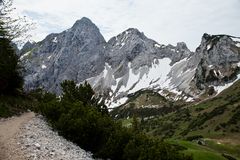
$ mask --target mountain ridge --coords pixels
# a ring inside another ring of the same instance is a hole
[[[51,34],[28,50],[21,54],[22,63],[27,69],[25,76],[25,89],[28,90],[40,87],[52,92],[60,93],[59,84],[66,79],[70,79],[80,83],[87,81],[91,84],[97,93],[105,99],[107,105],[113,107],[121,105],[127,101],[127,95],[141,90],[148,89],[155,90],[159,93],[172,99],[182,99],[188,101],[198,98],[213,88],[212,95],[217,94],[217,87],[230,83],[238,78],[240,54],[240,40],[234,36],[222,35],[212,35],[204,34],[201,43],[195,52],[191,52],[183,41],[176,44],[178,46],[166,45],[162,45],[153,40],[148,38],[136,28],[130,28],[112,38],[106,42],[96,25],[89,19],[85,17],[76,22],[71,28],[58,34]],[[172,96],[166,95],[165,90],[175,94]]]

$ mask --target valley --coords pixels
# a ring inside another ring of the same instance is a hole
[[[226,154],[239,160],[239,153],[240,147],[239,138],[240,134],[239,129],[239,117],[240,81],[237,81],[231,86],[216,96],[201,102],[194,102],[187,104],[186,103],[178,107],[174,107],[175,110],[170,110],[166,113],[163,112],[157,113],[155,109],[153,115],[150,108],[148,111],[143,112],[138,108],[126,109],[125,105],[131,104],[132,108],[134,103],[138,103],[135,98],[126,104],[113,111],[112,110],[113,117],[122,117],[118,120],[123,121],[123,125],[127,127],[131,126],[133,116],[137,116],[139,120],[141,130],[146,133],[158,137],[174,144],[178,144],[189,149],[183,151],[184,153],[193,154],[194,159],[226,159],[221,155]],[[150,105],[154,106],[154,99],[148,98],[149,101],[144,101],[145,99],[141,97],[144,102],[143,106]],[[149,113],[152,116],[148,116]]]
[[[177,46],[169,45],[162,45],[148,38],[141,32],[134,28],[128,29],[106,42],[95,24],[89,19],[84,17],[76,22],[73,27],[58,34],[51,34],[42,41],[37,43],[27,43],[20,52],[22,63],[27,70],[25,77],[25,89],[30,90],[40,87],[48,91],[60,94],[61,92],[59,83],[67,79],[73,80],[80,85],[88,81],[100,99],[99,103],[104,103],[109,108],[111,117],[121,123],[123,127],[130,128],[134,125],[134,118],[138,120],[139,130],[147,135],[159,138],[171,144],[183,147],[181,152],[187,155],[192,155],[195,160],[222,159],[239,159],[240,142],[233,140],[240,136],[240,121],[239,117],[240,110],[239,106],[240,92],[239,69],[240,57],[239,38],[227,35],[210,35],[205,33],[202,38],[201,43],[195,52],[190,51],[184,42],[178,42]]]
[[[39,14],[35,11],[22,10],[22,13],[41,19],[37,24],[43,28],[33,35],[45,35],[40,41],[31,41],[26,34],[33,24],[27,24],[28,18],[25,16],[14,19],[13,0],[0,0],[0,159],[7,160],[23,159],[56,160],[63,159],[70,160],[81,159],[144,160],[240,160],[240,38],[236,32],[217,32],[218,26],[212,30],[199,30],[207,25],[216,23],[211,20],[206,24],[200,22],[197,38],[186,25],[192,23],[193,19],[188,19],[185,25],[184,16],[172,20],[174,24],[181,20],[181,25],[170,29],[172,34],[167,35],[161,31],[170,27],[166,22],[170,18],[155,19],[151,30],[154,30],[154,24],[157,23],[161,26],[153,37],[160,36],[164,40],[175,36],[186,37],[183,30],[186,26],[188,40],[195,40],[200,38],[193,51],[190,42],[190,50],[185,42],[179,42],[175,39],[173,44],[162,44],[150,38],[149,29],[145,33],[141,31],[145,27],[132,28],[125,24],[113,31],[112,28],[122,24],[114,24],[118,17],[113,21],[109,21],[107,13],[99,19],[95,18],[97,11],[90,19],[84,16],[73,23],[75,13],[72,9],[71,18],[64,18],[68,12],[61,12],[61,21],[46,23],[48,14],[44,13]],[[109,9],[119,7],[115,5],[102,8]],[[173,14],[187,13],[184,9]],[[139,2],[131,2],[131,6]],[[108,22],[108,26],[101,24]],[[68,27],[61,24],[68,23]],[[144,26],[149,24],[143,21]],[[208,33],[221,33],[212,35]],[[48,35],[41,33],[46,31]],[[52,5],[47,5],[50,9]],[[96,21],[96,25],[92,20]]]
[[[86,81],[91,84],[97,94],[105,99],[105,104],[110,108],[114,108],[123,104],[128,100],[128,96],[142,90],[152,90],[167,98],[175,101],[179,100],[188,101],[198,101],[215,95],[227,88],[234,82],[239,79],[239,49],[240,38],[228,35],[210,35],[206,33],[202,36],[201,42],[194,52],[190,51],[184,42],[179,42],[176,46],[159,44],[155,41],[145,36],[144,33],[135,28],[130,28],[114,37],[106,42],[99,29],[90,19],[84,17],[76,22],[71,28],[60,33],[49,34],[43,41],[30,43],[26,43],[20,52],[22,65],[26,68],[24,88],[28,90],[39,88],[43,88],[48,91],[60,94],[60,83],[65,80],[73,80],[80,85]]]

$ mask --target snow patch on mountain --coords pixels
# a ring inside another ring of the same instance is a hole
[[[43,64],[41,67],[42,69],[46,69],[47,67],[47,66]]]
[[[237,43],[236,46],[240,48],[240,43]]]
[[[144,70],[145,67],[149,71],[141,77],[138,83],[131,89],[129,93],[134,93],[144,88],[153,89],[157,87],[160,88],[169,88],[169,81],[166,80],[170,77],[168,77],[168,73],[169,73],[171,69],[170,62],[171,64],[171,60],[169,58],[165,58],[161,59],[155,59],[150,68],[149,68],[146,66],[141,68],[140,69],[140,70]]]
[[[209,44],[207,46],[207,50],[209,50],[212,46],[213,45]]]
[[[140,90],[148,89],[153,90],[165,90],[163,89],[169,90],[177,95],[183,94],[178,90],[176,86],[171,83],[171,78],[169,73],[173,72],[173,68],[177,67],[178,69],[179,64],[185,64],[186,58],[175,64],[175,65],[171,66],[171,59],[167,58],[160,59],[154,59],[152,64],[149,66],[145,65],[135,70],[131,62],[128,63],[128,72],[121,77],[115,79],[115,73],[118,69],[113,69],[110,65],[106,63],[103,71],[100,75],[91,78],[87,80],[95,89],[100,87],[100,86],[104,88],[107,87],[109,88],[109,96],[111,97],[106,100],[106,104],[109,108],[113,108],[119,106],[123,104],[128,100],[127,95],[132,94]],[[181,74],[175,76],[183,76],[189,72],[185,73],[184,74],[182,70]]]
[[[232,40],[236,42],[240,42],[240,36],[239,38],[237,37],[231,37]]]
[[[51,41],[54,43],[57,43],[58,42],[57,37],[53,37],[55,38]]]
[[[154,44],[155,47],[160,48],[161,48],[161,45],[157,44]]]
[[[83,18],[75,23],[69,30],[56,34],[50,34],[42,41],[33,45],[29,43],[29,47],[25,46],[28,50],[23,50],[22,62],[27,71],[24,76],[25,80],[24,89],[29,90],[42,87],[48,91],[61,94],[60,84],[63,80],[72,79],[78,83],[88,81],[99,96],[103,96],[103,98],[109,106],[116,107],[126,102],[129,95],[141,90],[153,90],[167,96],[171,94],[171,98],[177,100],[177,99],[192,100],[188,97],[197,97],[204,93],[209,86],[218,86],[223,84],[222,78],[228,77],[230,71],[235,71],[236,65],[240,66],[239,50],[240,44],[240,38],[226,35],[214,35],[204,34],[201,43],[195,52],[191,52],[183,41],[176,44],[178,46],[159,44],[155,41],[146,37],[143,32],[138,31],[136,28],[130,28],[106,42],[96,25],[86,18]],[[30,54],[29,49],[31,52],[31,61],[23,58]],[[235,63],[235,66],[230,65]],[[235,80],[236,76],[231,81]]]
[[[125,103],[127,102],[128,98],[126,97],[121,98],[116,100],[115,101],[112,97],[111,100],[108,100],[105,102],[109,109],[112,109],[124,104]]]
[[[220,94],[222,91],[228,88],[234,84],[234,83],[240,79],[240,74],[238,74],[237,77],[233,82],[227,83],[223,85],[218,86],[214,86],[214,88],[217,93],[216,95]]]
[[[236,44],[235,45],[240,48],[240,37],[231,37],[232,40],[235,41]]]
[[[23,59],[31,54],[31,51],[29,51],[27,52],[20,57],[20,60],[24,60]]]
[[[182,94],[183,90],[185,93],[189,93],[190,91],[190,84],[193,79],[196,72],[196,68],[194,67],[189,67],[188,64],[193,59],[190,59],[186,57],[186,58],[183,59],[175,63],[172,67],[170,72],[169,73],[169,77],[171,77],[170,82],[170,88],[169,86],[170,91],[179,95]]]

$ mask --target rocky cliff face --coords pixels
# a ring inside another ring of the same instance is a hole
[[[87,18],[83,18],[76,22],[73,27],[61,33],[57,34],[51,34],[46,37],[43,41],[39,42],[33,47],[27,52],[21,56],[23,63],[27,70],[25,77],[25,88],[29,90],[38,87],[42,87],[50,91],[60,93],[59,85],[63,80],[67,79],[71,79],[75,81],[80,82],[86,79],[99,74],[103,70],[104,66],[104,52],[103,48],[106,43],[98,28]]]
[[[107,98],[108,105],[113,107],[119,105],[123,103],[127,100],[126,96],[135,92],[139,90],[146,89],[153,89],[158,91],[164,88],[170,89],[169,73],[173,64],[187,57],[191,54],[185,43],[180,43],[176,46],[169,45],[167,46],[158,44],[158,43],[152,40],[147,38],[144,34],[140,32],[136,29],[129,29],[124,32],[115,37],[114,37],[107,42],[105,53],[105,68],[101,75],[88,79],[88,82],[97,90]],[[171,90],[177,90],[172,87]]]
[[[175,66],[170,74],[175,85],[177,84],[178,88],[188,94],[195,98],[202,94],[211,89],[211,94],[218,93],[227,87],[231,83],[238,79],[240,59],[239,60],[240,52],[240,39],[232,36],[224,35],[209,35],[205,33],[202,38],[201,43],[194,53],[184,60]],[[181,72],[180,77],[179,72]]]
[[[192,100],[212,88],[212,94],[224,88],[226,84],[230,83],[237,79],[240,57],[240,43],[238,38],[225,35],[220,35],[212,36],[204,33],[200,46],[192,53],[183,42],[177,44],[177,46],[167,45],[161,45],[147,37],[136,29],[131,28],[112,38],[107,43],[96,26],[88,18],[83,18],[75,23],[72,28],[58,34],[51,34],[42,41],[32,45],[28,45],[28,48],[21,57],[22,62],[27,69],[25,77],[25,88],[28,90],[38,87],[42,87],[52,92],[60,93],[60,89],[59,84],[66,79],[70,79],[80,83],[86,80],[91,84],[98,94],[103,95],[108,106],[113,107],[123,104],[128,100],[127,96],[141,90],[150,89],[170,98],[177,99]]]
[[[223,85],[227,83],[229,83],[237,79],[238,74],[239,70],[240,52],[240,39],[231,36],[225,35],[212,35],[204,34],[202,38],[202,40],[201,44],[196,50],[196,54],[199,55],[199,62],[196,70],[195,79],[196,87],[201,90],[203,90],[207,87],[211,85],[214,86]]]

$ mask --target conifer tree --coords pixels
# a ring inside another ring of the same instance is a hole
[[[33,29],[34,25],[26,16],[16,16],[15,14],[13,15],[15,9],[13,6],[13,0],[0,0],[0,35],[3,36],[9,40],[12,41],[14,40],[15,42],[22,43],[27,40],[30,36],[28,33],[29,30]]]
[[[12,4],[12,0],[3,0],[5,1],[0,1],[0,94],[13,94],[18,93],[15,91],[18,91],[22,89],[23,83],[23,78],[21,72],[22,71],[20,66],[18,62],[19,58],[16,54],[12,44],[14,43],[11,41],[15,38],[19,37],[23,31],[20,27],[21,25],[17,24],[18,19],[13,19],[8,15],[10,14],[12,10],[11,6]]]
[[[6,38],[1,37],[0,40],[0,94],[14,94],[21,89],[22,89],[23,83],[23,78],[21,72],[21,68],[18,62],[18,57],[15,52],[15,51],[12,46],[10,40],[9,40]]]

